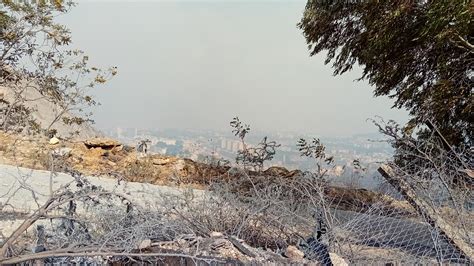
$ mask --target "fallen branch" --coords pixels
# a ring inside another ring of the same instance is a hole
[[[34,254],[22,255],[6,259],[1,259],[0,262],[1,265],[8,264],[16,264],[24,262],[31,261],[48,258],[69,257],[108,257],[112,256],[135,257],[179,257],[193,259],[191,260],[210,261],[223,263],[227,262],[226,261],[213,258],[205,258],[189,255],[178,253],[138,253],[128,252],[106,251],[76,252],[59,250],[55,250],[51,251],[43,252]]]
[[[28,229],[37,221],[43,218],[48,216],[48,212],[58,207],[71,201],[77,200],[81,198],[94,196],[98,197],[107,195],[112,196],[116,196],[121,199],[131,202],[126,196],[118,193],[112,192],[91,192],[63,199],[61,198],[67,194],[65,193],[57,194],[50,198],[39,208],[32,214],[5,240],[0,249],[0,261],[8,257],[9,256],[8,252],[12,246],[14,242],[18,239],[20,235]]]
[[[256,255],[244,246],[235,238],[231,236],[229,236],[228,239],[239,251],[248,256],[254,258]]]
[[[435,211],[428,203],[418,196],[416,192],[409,183],[396,175],[391,167],[387,165],[382,165],[378,170],[385,179],[400,192],[403,196],[415,209],[422,217],[426,217],[428,223],[433,227],[437,228],[444,237],[462,254],[472,262],[474,262],[474,250],[458,233],[458,231],[449,224],[439,215]]]

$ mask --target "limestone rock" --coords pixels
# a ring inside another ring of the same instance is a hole
[[[345,260],[335,253],[329,253],[331,261],[334,266],[347,266],[349,265]]]
[[[66,157],[71,155],[72,148],[71,150],[71,148],[64,147],[66,148],[60,148],[53,150],[52,154],[55,156]]]
[[[55,145],[59,143],[60,141],[58,138],[54,137],[50,139],[49,142],[50,145]]]
[[[161,165],[159,166],[170,164],[176,162],[178,159],[174,157],[153,157],[152,160],[153,164],[156,165]]]
[[[141,242],[139,245],[139,250],[149,249],[150,248],[152,243],[150,239],[146,239],[142,241]]]
[[[120,145],[122,144],[113,139],[105,138],[94,138],[84,141],[85,146],[90,149],[95,148],[100,148],[106,150],[110,150],[116,147],[122,146]]]
[[[296,261],[301,260],[303,259],[304,255],[305,254],[296,247],[296,246],[291,245],[287,247],[284,253],[285,256],[291,259]]]
[[[223,233],[219,232],[216,232],[214,231],[210,233],[210,237],[213,238],[220,238],[224,236]]]

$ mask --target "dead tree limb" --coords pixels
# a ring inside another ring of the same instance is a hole
[[[395,174],[392,168],[387,165],[382,165],[378,170],[383,177],[396,189],[400,192],[403,196],[414,208],[422,217],[426,217],[428,223],[439,230],[442,235],[462,254],[472,262],[474,262],[474,250],[458,233],[456,229],[449,224],[439,215],[435,211],[432,206],[425,201],[420,197],[417,194],[410,184]]]
[[[71,201],[77,200],[81,198],[90,197],[113,196],[132,202],[127,196],[119,193],[103,191],[95,192],[86,193],[69,197],[62,199],[62,196],[68,194],[65,192],[57,194],[52,197],[50,197],[47,201],[28,217],[24,220],[22,224],[14,230],[12,234],[6,239],[0,247],[0,266],[3,260],[9,257],[9,252],[11,248],[17,239],[38,220],[44,217],[47,217],[49,211],[54,209]]]
[[[253,258],[257,256],[243,245],[240,242],[240,241],[235,238],[231,236],[229,236],[228,239],[234,246],[235,247],[241,252],[246,255]]]
[[[209,261],[221,263],[225,263],[227,261],[217,258],[207,258],[178,253],[135,253],[131,252],[109,251],[92,251],[88,252],[74,251],[71,250],[67,251],[56,251],[52,250],[54,251],[29,254],[0,260],[0,265],[9,264],[18,264],[24,262],[31,261],[48,258],[83,257],[111,257],[115,256],[120,257],[154,257],[158,258],[163,257],[175,257],[188,258],[192,259],[196,261]]]

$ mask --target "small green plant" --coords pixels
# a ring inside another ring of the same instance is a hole
[[[324,165],[332,165],[334,162],[334,156],[329,156],[325,153],[326,148],[318,138],[314,138],[309,142],[302,138],[297,141],[297,146],[301,156],[310,158],[314,159],[316,164],[317,170],[316,175],[321,178],[325,176],[328,170],[323,168]]]
[[[243,148],[239,150],[236,159],[236,163],[244,166],[245,169],[249,167],[257,171],[262,171],[266,161],[271,161],[274,157],[276,153],[276,148],[282,146],[274,141],[268,141],[268,138],[265,136],[260,143],[259,143],[254,147],[250,147],[245,141],[246,136],[250,130],[250,126],[241,122],[238,117],[234,117],[230,124],[233,129],[232,131],[236,137],[237,135],[242,143]]]

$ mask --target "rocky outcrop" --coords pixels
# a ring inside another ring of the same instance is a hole
[[[272,166],[265,170],[263,173],[266,176],[272,176],[287,177],[291,177],[302,174],[302,171],[298,170],[293,170],[291,171],[283,167],[277,166]]]
[[[84,145],[88,148],[90,149],[93,148],[98,148],[106,150],[111,150],[115,148],[119,148],[123,145],[117,141],[113,139],[107,138],[91,138],[93,139],[88,139],[84,141]]]
[[[55,160],[54,166],[56,171],[74,170],[90,176],[106,176],[136,182],[149,183],[159,185],[185,185],[199,188],[203,188],[214,181],[235,180],[240,176],[242,172],[229,167],[219,167],[193,161],[189,159],[156,154],[140,157],[135,149],[124,145],[112,139],[100,138],[95,138],[77,142],[61,141],[54,145],[49,145],[49,139],[19,137],[0,133],[0,156],[3,160],[0,163],[16,165],[30,168],[48,170],[51,166],[51,159]],[[410,215],[415,212],[407,202],[394,199],[368,190],[339,187],[325,185],[323,191],[329,202],[337,202],[337,208],[345,210],[355,210],[359,211],[370,208],[373,204],[380,204],[398,214]],[[244,178],[239,181],[238,190],[242,193],[252,193],[252,185],[262,185],[271,182],[283,182],[290,184],[300,185],[297,177],[302,175],[302,172],[297,170],[291,171],[281,167],[271,167],[261,173],[253,172],[246,173],[252,178]]]

